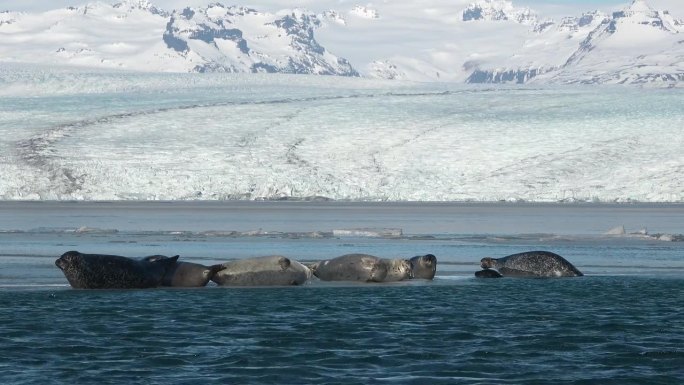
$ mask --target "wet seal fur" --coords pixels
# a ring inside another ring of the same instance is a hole
[[[187,262],[176,262],[170,266],[165,273],[162,280],[161,285],[168,287],[201,287],[206,286],[216,273],[226,267],[220,265],[205,266],[200,264]],[[142,258],[142,261],[146,261],[151,262],[170,258],[163,255],[153,255]]]
[[[369,282],[383,282],[388,274],[388,264],[383,262],[379,257],[366,254],[347,254],[329,260],[325,260],[312,264],[311,267],[314,275],[323,281],[346,281]]]
[[[302,285],[313,275],[310,269],[297,261],[281,256],[275,256],[267,256],[238,260],[227,262],[222,264],[223,269],[219,271],[212,277],[212,281],[221,286],[281,286]]]
[[[475,272],[475,277],[478,278],[501,278],[503,277],[500,273],[495,270],[489,269],[485,269],[480,271]]]
[[[484,269],[495,269],[504,276],[515,277],[571,277],[584,276],[579,270],[564,258],[554,253],[546,251],[530,251],[511,255],[498,259],[489,257],[481,259],[481,267]]]
[[[311,265],[314,275],[324,281],[350,281],[373,282],[395,282],[413,279],[433,279],[436,272],[436,257],[431,254],[405,259],[386,259],[366,254],[348,254],[332,259],[318,262]]]
[[[380,259],[381,262],[386,265],[387,273],[383,281],[381,282],[394,282],[406,280],[412,278],[412,269],[410,261],[405,259]]]
[[[432,280],[436,273],[437,263],[437,259],[435,255],[431,254],[425,254],[427,255],[413,257],[409,260],[411,267],[412,276],[410,277],[413,279],[423,279]]]
[[[68,251],[60,256],[55,262],[56,266],[60,268],[71,286],[78,289],[131,289],[152,288],[160,286],[166,271],[176,263],[178,256],[152,261],[144,261],[116,255],[92,254],[84,254],[77,251]]]

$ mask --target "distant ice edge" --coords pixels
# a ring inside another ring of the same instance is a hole
[[[123,193],[105,197],[75,195],[65,196],[55,196],[50,194],[30,193],[25,195],[17,196],[0,195],[0,201],[30,202],[35,201],[86,202],[140,202],[147,201],[151,202],[192,201],[211,201],[218,202],[222,201],[287,202],[325,202],[366,203],[381,202],[394,203],[451,203],[474,204],[498,204],[502,203],[515,204],[537,203],[544,204],[629,204],[652,203],[673,204],[684,203],[684,199],[670,200],[641,200],[630,198],[612,198],[600,199],[595,197],[584,199],[573,198],[569,199],[524,199],[515,197],[503,199],[478,199],[474,198],[458,200],[414,199],[389,199],[385,197],[353,198],[333,198],[321,196],[308,196],[300,197],[292,196],[252,197],[249,193],[241,194],[233,194],[217,197],[204,197],[199,194],[194,197],[185,196],[179,197],[159,197],[155,194],[144,195],[131,193],[127,194]]]

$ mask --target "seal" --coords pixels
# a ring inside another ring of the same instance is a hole
[[[388,274],[388,264],[383,262],[379,257],[366,254],[347,254],[328,260],[324,260],[311,265],[312,270],[314,275],[323,281],[349,281],[372,282],[383,282]]]
[[[546,251],[531,251],[510,255],[499,259],[493,258],[483,258],[480,266],[484,269],[497,269],[503,276],[520,277],[569,277],[584,276],[579,270],[564,258],[554,253]]]
[[[311,277],[312,273],[310,269],[297,261],[282,256],[274,255],[231,261],[221,264],[223,268],[210,279],[221,286],[279,286],[302,285]]]
[[[181,262],[175,261],[166,271],[161,282],[161,286],[172,287],[202,287],[207,285],[216,272],[224,269],[223,265],[217,265],[207,266],[195,263],[185,262]],[[146,261],[151,262],[170,258],[163,255],[153,255],[142,258],[142,261]]]
[[[55,262],[56,266],[60,268],[73,288],[84,289],[120,289],[151,288],[160,286],[165,273],[172,266],[176,263],[178,256],[152,261],[144,261],[115,255],[93,254],[84,254],[77,251],[68,251],[60,256]]]
[[[425,254],[427,255],[413,257],[409,260],[411,267],[412,274],[411,278],[416,279],[423,279],[432,280],[436,273],[437,263],[437,259],[435,255],[431,254]]]
[[[380,259],[381,262],[386,265],[387,272],[386,276],[382,282],[394,282],[406,280],[412,278],[413,273],[411,264],[409,260],[403,259]]]
[[[501,278],[503,277],[500,273],[495,270],[489,269],[485,269],[480,271],[475,272],[475,277],[478,278]]]

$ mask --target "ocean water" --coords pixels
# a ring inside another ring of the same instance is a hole
[[[86,383],[186,384],[197,383],[282,384],[290,383],[335,384],[397,383],[402,384],[677,384],[684,374],[684,206],[673,204],[502,204],[285,202],[1,202],[0,211],[0,382],[8,384]],[[299,260],[318,260],[358,251],[390,258],[432,253],[439,258],[435,280],[388,284],[332,284],[314,281],[299,287],[255,288],[222,288],[122,290],[72,290],[53,261],[63,252],[71,250],[138,256],[153,254],[181,254],[181,260],[208,263],[278,253]],[[585,277],[561,279],[475,279],[480,258],[537,249],[550,250],[563,255],[585,273]],[[339,229],[364,229],[366,236],[340,236]],[[625,226],[624,235],[605,235],[614,226]]]

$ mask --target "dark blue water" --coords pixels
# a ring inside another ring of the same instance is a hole
[[[560,383],[608,384],[677,384],[684,376],[684,280],[676,277],[601,277],[570,279],[538,279],[464,280],[451,284],[429,283],[420,285],[319,287],[313,286],[290,288],[111,291],[47,290],[0,292],[0,378],[3,383],[24,384],[63,383],[101,383],[184,384],[197,383],[238,384],[330,383],[349,384],[388,383],[427,384],[537,384]]]
[[[0,204],[0,384],[374,384],[680,384],[684,375],[684,241],[662,241],[656,233],[684,234],[684,205],[559,205],[375,204],[327,203],[315,204],[277,203],[89,204],[36,202]],[[167,289],[104,291],[72,290],[54,261],[62,253],[70,249],[123,255],[180,254],[182,260],[210,264],[232,259],[279,253],[300,260],[324,259],[358,251],[392,258],[432,253],[438,256],[437,278],[431,282],[412,281],[395,284],[326,284],[315,281],[301,287],[227,289],[214,286],[191,290]],[[561,279],[474,279],[481,258],[537,249],[559,252],[585,273],[585,277]],[[403,228],[402,237],[339,237],[330,234],[335,228]],[[648,226],[651,235],[604,236],[603,230],[622,223],[630,232]]]

